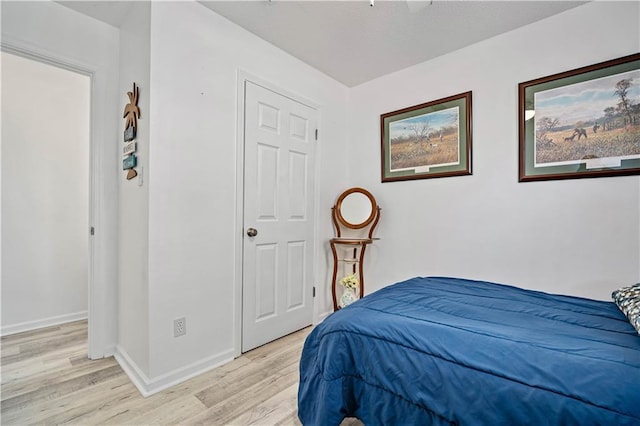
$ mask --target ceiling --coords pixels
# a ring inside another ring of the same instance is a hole
[[[335,79],[350,87],[425,61],[581,5],[586,1],[496,1],[402,0],[388,1],[376,0],[374,6],[370,6],[370,0],[330,1],[296,1],[274,0],[236,1],[200,1],[203,5]],[[118,27],[130,7],[130,2],[102,1],[60,1],[63,5]]]
[[[132,2],[128,1],[110,1],[108,0],[100,1],[68,0],[70,1],[54,1],[75,10],[81,13],[99,20],[115,27],[120,27],[130,8]]]

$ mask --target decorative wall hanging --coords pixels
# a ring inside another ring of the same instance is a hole
[[[123,170],[127,170],[136,167],[137,163],[137,157],[134,155],[127,155],[123,160]]]
[[[125,143],[134,139],[136,135],[137,125],[137,120],[140,116],[140,110],[138,106],[137,106],[139,94],[139,89],[134,81],[132,91],[126,93],[129,99],[129,103],[125,106],[123,118],[125,119]]]
[[[123,148],[123,155],[125,156],[136,152],[136,142],[132,142],[134,141],[126,143],[125,141],[125,144]]]
[[[381,166],[382,182],[466,175],[471,175],[471,104],[472,96],[471,91],[384,114],[380,116],[381,132]]]
[[[519,84],[519,181],[582,178],[640,174],[640,53],[530,81]]]
[[[134,178],[139,175],[135,169],[129,169],[127,172],[126,179],[129,180],[133,179]]]
[[[135,169],[137,163],[137,159],[135,155],[137,145],[134,140],[137,133],[137,121],[140,117],[140,110],[137,105],[139,96],[139,89],[134,81],[132,91],[126,93],[130,101],[125,107],[123,117],[125,121],[124,141],[123,154],[125,157],[123,160],[123,170],[127,170],[126,180],[130,180],[134,178],[138,175]]]

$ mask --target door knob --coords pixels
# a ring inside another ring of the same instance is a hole
[[[250,237],[254,237],[258,235],[258,231],[254,228],[248,228],[247,231],[247,235]]]

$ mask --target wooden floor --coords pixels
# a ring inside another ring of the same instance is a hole
[[[87,321],[81,321],[3,337],[1,341],[1,425],[62,424],[103,425],[195,424],[218,425],[300,425],[297,414],[298,363],[303,343],[311,328],[305,329],[244,354],[232,362],[147,398],[143,398],[124,373],[113,357],[92,361],[87,359]],[[343,424],[362,424],[346,420]]]

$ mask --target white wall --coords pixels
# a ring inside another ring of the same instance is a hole
[[[2,244],[4,248],[2,260],[2,333],[22,331],[61,322],[87,318],[88,267],[89,157],[90,77],[12,54],[2,52],[2,186]]]
[[[146,180],[149,173],[148,163],[150,142],[149,137],[150,122],[149,107],[152,94],[150,88],[150,2],[133,2],[120,29],[120,73],[119,96],[120,118],[125,105],[130,103],[126,93],[132,90],[133,81],[139,88],[139,98],[140,118],[138,122],[136,141],[137,147],[138,177],[129,181],[124,178],[126,174],[119,163],[118,181],[119,197],[119,216],[118,251],[119,259],[118,292],[118,350],[127,356],[144,374],[148,374],[149,342],[148,337],[149,333],[148,250],[148,187]],[[119,137],[116,142],[122,153],[123,145],[124,120],[120,120],[118,128]]]
[[[116,341],[117,325],[116,285],[117,279],[117,221],[118,205],[117,186],[119,153],[117,116],[119,112],[118,67],[118,30],[53,2],[15,2],[1,1],[0,6],[2,10],[2,49],[15,49],[66,64],[71,67],[92,73],[91,120],[92,153],[91,176],[91,196],[96,198],[91,203],[94,207],[89,221],[96,227],[96,234],[90,242],[94,253],[94,264],[89,266],[93,281],[90,291],[96,304],[90,307],[89,318],[89,349],[91,357],[99,357],[113,352]]]
[[[237,81],[239,68],[321,105],[320,178],[319,198],[320,250],[331,233],[329,209],[337,193],[347,186],[345,162],[340,156],[347,139],[347,88],[196,3],[152,2],[151,25],[151,112],[149,172],[149,255],[150,377],[165,379],[182,367],[205,368],[234,355],[237,342],[234,331],[236,315],[235,305],[240,279],[236,274],[236,245],[242,224],[236,223],[236,180],[237,118]],[[176,339],[172,334],[173,319],[183,316],[187,318],[187,335]],[[322,258],[317,275],[324,279],[327,267]]]
[[[638,282],[640,275],[640,182],[639,176],[518,183],[517,83],[634,53],[640,51],[640,4],[636,2],[593,2],[558,15],[353,88],[350,93],[349,159],[352,166],[350,182],[373,191],[383,209],[379,229],[381,239],[368,254],[366,273],[368,289],[375,289],[412,276],[445,275],[502,282],[528,288],[609,300],[611,291],[618,286]],[[473,176],[380,184],[379,116],[383,113],[464,92],[473,90]]]

